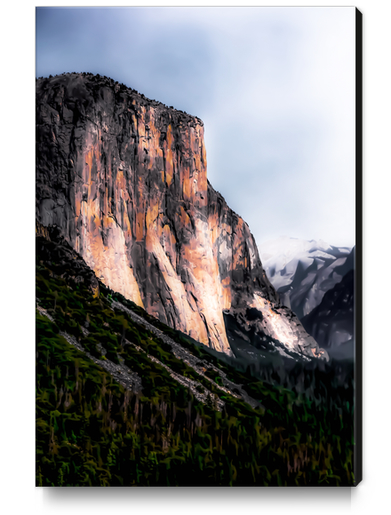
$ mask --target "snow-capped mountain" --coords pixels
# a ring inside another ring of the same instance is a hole
[[[260,254],[264,268],[269,279],[279,294],[282,304],[290,308],[300,319],[311,312],[322,301],[324,294],[340,282],[345,274],[354,268],[354,258],[350,247],[334,247],[321,240],[316,240],[307,241],[284,236],[260,245]]]

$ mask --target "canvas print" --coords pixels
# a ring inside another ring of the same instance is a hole
[[[134,8],[66,8],[38,7],[36,15],[36,486],[95,486],[356,486],[361,480],[361,113],[361,14],[354,8]]]

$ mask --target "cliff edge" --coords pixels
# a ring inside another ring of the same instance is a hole
[[[223,198],[207,181],[207,165],[203,122],[198,118],[168,107],[108,78],[89,74],[71,73],[37,80],[36,218],[44,226],[57,226],[64,237],[107,286],[143,307],[153,316],[220,352],[232,353],[226,330],[227,317],[233,320],[237,331],[247,338],[249,332],[259,340],[266,338],[279,341],[287,349],[307,356],[328,358],[326,354],[305,331],[293,313],[280,304],[278,295],[267,278],[262,266],[255,241],[246,223],[228,207]]]

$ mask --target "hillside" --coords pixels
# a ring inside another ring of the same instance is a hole
[[[37,486],[220,485],[354,485],[353,396],[353,368],[347,365],[336,370],[324,361],[299,362],[290,369],[241,367],[240,361],[217,353],[151,316],[142,308],[106,287],[56,230],[38,225],[36,242],[37,362]]]

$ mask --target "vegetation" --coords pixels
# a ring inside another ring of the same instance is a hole
[[[50,79],[56,80],[57,78],[72,75],[79,75],[89,79],[85,84],[86,88],[92,90],[97,99],[97,96],[102,87],[107,87],[114,90],[115,94],[123,98],[130,97],[136,97],[140,105],[151,106],[160,106],[172,110],[180,118],[178,119],[186,122],[194,119],[203,126],[202,120],[196,116],[191,116],[185,111],[178,109],[176,109],[172,106],[167,106],[161,102],[154,99],[149,99],[143,94],[132,88],[109,77],[103,75],[86,72],[75,72],[69,73],[65,72],[56,76],[40,77],[36,78],[37,83],[39,81],[45,88],[51,83]]]
[[[36,482],[40,486],[217,485],[346,485],[354,485],[354,440],[353,436],[354,392],[353,369],[345,363],[338,368],[313,361],[307,366],[298,363],[290,370],[239,370],[209,352],[190,338],[166,326],[129,301],[100,284],[98,296],[88,272],[70,254],[74,251],[40,237],[37,241],[37,304],[46,310],[48,317],[37,311]],[[117,300],[152,324],[193,354],[214,366],[262,404],[255,410],[242,400],[218,389],[222,377],[213,369],[206,370],[213,383],[201,376],[190,366],[174,356],[169,345],[122,311],[112,307],[112,300]],[[101,359],[117,364],[124,364],[141,378],[142,391],[126,389],[98,364]],[[211,393],[205,402],[199,401],[190,390],[176,380],[168,370],[197,381]],[[92,358],[69,343],[66,333],[71,335]],[[224,408],[218,411],[214,395],[224,402]]]

